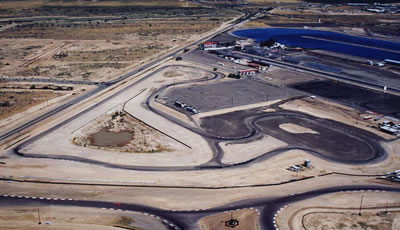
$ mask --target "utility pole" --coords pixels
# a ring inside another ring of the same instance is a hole
[[[40,209],[38,207],[38,224],[40,225],[41,224],[40,215]]]
[[[388,212],[388,200],[387,202],[385,212],[386,215]]]
[[[364,196],[361,196],[360,207],[359,212],[359,216],[363,215],[361,213],[362,209],[363,197]]]

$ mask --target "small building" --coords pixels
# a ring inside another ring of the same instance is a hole
[[[201,44],[200,45],[200,49],[204,50],[213,49],[217,48],[217,43],[212,41],[208,41],[210,42],[205,42]]]
[[[393,127],[389,126],[380,126],[380,130],[384,132],[392,135],[396,135],[400,134],[400,131],[397,129]]]
[[[253,62],[247,64],[249,65],[247,66],[255,68],[259,70],[265,70],[268,68],[265,66],[263,66],[259,64],[255,63],[251,63]]]
[[[257,69],[247,69],[249,70],[244,70],[238,71],[238,73],[240,76],[249,75],[253,75],[259,72],[259,70]]]
[[[246,59],[237,59],[232,61],[235,62],[233,63],[244,65],[248,65],[248,64],[250,61]]]

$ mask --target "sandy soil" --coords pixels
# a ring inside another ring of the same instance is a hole
[[[226,230],[230,229],[249,230],[257,230],[259,225],[258,222],[258,217],[257,212],[253,209],[242,209],[238,210],[228,213],[223,213],[211,216],[208,216],[201,219],[199,221],[200,228],[203,230]],[[231,216],[235,220],[239,221],[239,225],[233,228],[225,226],[225,222],[231,220]]]
[[[279,229],[302,229],[303,224],[308,229],[364,229],[393,230],[399,228],[400,218],[400,195],[397,193],[369,191],[362,192],[344,192],[325,195],[310,199],[290,204],[279,212],[277,219],[276,218]],[[363,198],[361,216],[358,215],[361,201],[361,195]],[[388,214],[385,213],[387,206]]]
[[[257,140],[251,142],[245,143],[222,143],[220,144],[224,152],[224,156],[221,163],[229,164],[233,164],[243,162],[251,159],[261,155],[278,148],[286,146],[287,144],[281,141],[270,136],[264,136]]]
[[[47,100],[46,100],[41,103],[34,105],[30,106],[22,111],[20,111],[4,119],[0,120],[1,133],[5,133],[10,130],[18,126],[19,124],[24,123],[35,118],[36,117],[49,111],[60,105],[60,103],[64,103],[74,97],[82,94],[94,88],[94,86],[82,85],[75,85],[73,91],[62,91],[60,96]],[[4,91],[21,91],[25,92],[28,90],[20,90],[4,89]],[[36,90],[32,93],[41,92],[41,90]],[[39,84],[35,84],[36,86],[41,87]],[[52,91],[46,90],[47,93]],[[15,85],[13,84],[8,84],[6,85]],[[45,86],[49,84],[44,84]]]
[[[25,111],[31,107],[50,100],[57,97],[64,95],[65,94],[61,92],[47,91],[18,91],[0,90],[0,103],[2,103],[0,113],[0,120],[5,119],[15,114]]]
[[[80,229],[84,230],[95,229],[108,230],[124,228],[135,230],[166,229],[160,221],[156,219],[141,213],[105,210],[98,208],[83,208],[55,206],[40,206],[33,205],[29,206],[4,206],[0,208],[0,230],[35,229],[58,229],[67,230]],[[41,225],[39,225],[38,213],[40,213],[40,217]]]
[[[72,142],[77,145],[85,147],[87,146],[93,148],[98,149],[100,146],[96,146],[92,136],[101,130],[106,129],[111,133],[115,133],[116,135],[121,132],[128,132],[133,135],[132,139],[122,144],[112,144],[108,146],[101,146],[105,150],[125,152],[148,153],[173,151],[169,145],[170,139],[164,135],[140,121],[127,115],[126,113],[120,111],[116,111],[98,118],[88,124],[77,132],[75,137],[73,137]]]
[[[300,126],[296,124],[288,123],[284,123],[286,124],[282,124],[278,127],[288,132],[293,133],[299,134],[300,133],[318,134],[320,134],[319,133],[315,131],[305,127]]]
[[[392,211],[392,210],[385,215],[381,211],[382,215],[377,215],[376,211],[370,212],[366,210],[361,217],[355,213],[350,214],[345,212],[331,213],[318,212],[312,213],[304,217],[304,226],[308,229],[312,230],[323,229],[331,230],[338,229],[345,229],[349,228],[354,229],[366,229],[389,230],[394,230],[399,228],[400,218],[400,210],[396,211]]]
[[[57,130],[53,133],[44,137],[38,142],[33,143],[28,149],[29,152],[44,154],[50,154],[78,156],[112,163],[138,165],[192,165],[207,161],[211,153],[208,144],[197,135],[193,134],[189,131],[157,115],[150,112],[142,106],[142,102],[159,86],[187,80],[207,77],[209,73],[198,71],[194,71],[190,68],[180,68],[172,67],[172,69],[166,69],[158,73],[147,80],[128,90],[124,93],[103,104],[97,108]],[[110,114],[116,111],[121,111],[124,104],[126,111],[136,118],[147,124],[151,124],[151,126],[191,147],[190,148],[170,138],[169,140],[160,142],[161,146],[168,146],[168,149],[173,151],[155,152],[151,155],[135,154],[131,155],[115,151],[108,151],[101,149],[86,148],[75,145],[71,142],[77,133],[85,133],[80,130],[105,114]],[[184,74],[173,78],[164,76],[165,71],[177,71]],[[62,151],[53,151],[58,148],[49,145],[49,143],[55,143],[51,140],[58,140],[56,145],[63,145]],[[170,64],[178,64],[177,62],[171,60]],[[69,136],[67,140],[65,137],[67,132]],[[186,64],[183,62],[179,62],[179,64]],[[151,102],[156,104],[158,102]]]
[[[133,34],[123,39],[113,40],[96,40],[96,42],[89,40],[76,40],[72,42],[65,40],[39,39],[1,39],[0,44],[5,46],[0,51],[0,56],[8,57],[1,62],[7,64],[0,68],[0,73],[5,76],[16,77],[33,77],[67,79],[98,81],[106,81],[114,78],[153,56],[178,46],[194,37],[186,34],[172,35],[162,34],[157,36],[156,42],[150,39],[146,36],[141,36]],[[62,52],[68,56],[56,56]],[[176,41],[171,44],[171,40]]]

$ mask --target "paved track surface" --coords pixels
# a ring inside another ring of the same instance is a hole
[[[242,167],[258,161],[264,160],[283,152],[296,149],[302,150],[323,158],[334,161],[351,164],[360,164],[374,162],[385,159],[386,154],[378,142],[382,140],[378,137],[365,131],[337,122],[317,118],[298,112],[287,111],[280,109],[279,105],[288,101],[297,99],[302,96],[287,99],[270,106],[279,113],[268,113],[255,109],[224,114],[203,119],[200,127],[195,128],[170,115],[156,109],[150,105],[150,101],[154,99],[164,91],[171,87],[175,87],[180,85],[207,82],[221,78],[220,74],[193,67],[177,65],[163,67],[141,78],[124,89],[48,130],[24,142],[13,149],[14,153],[23,157],[52,159],[57,160],[68,160],[114,168],[134,170],[153,171],[205,170],[238,167]],[[212,158],[205,164],[197,166],[189,166],[161,167],[113,164],[69,155],[48,155],[32,153],[27,154],[19,152],[22,148],[74,120],[109,100],[123,93],[133,86],[170,67],[184,67],[207,72],[215,76],[211,79],[201,79],[182,82],[163,86],[151,94],[147,99],[145,105],[148,110],[161,116],[200,135],[208,141],[214,154]],[[274,136],[288,142],[289,146],[271,151],[237,164],[222,164],[224,153],[218,143],[222,141],[251,141],[260,137],[263,133]],[[287,122],[305,121],[310,126],[320,132],[320,135],[293,135],[277,128],[276,124],[268,124],[267,119],[276,121],[278,117],[292,119]],[[338,144],[352,146],[351,151],[346,151],[346,148],[338,148]],[[225,127],[226,121],[229,121],[229,128]],[[358,147],[366,151],[357,152]],[[299,138],[299,142],[292,140],[292,138]],[[272,127],[269,131],[268,125]],[[235,84],[235,80],[230,82]]]
[[[257,209],[260,213],[259,221],[261,230],[275,230],[274,222],[276,213],[283,207],[291,203],[312,198],[318,196],[331,193],[351,191],[354,192],[400,192],[400,188],[380,186],[339,186],[321,189],[298,194],[294,194],[290,196],[278,197],[268,197],[268,194],[261,198],[245,200],[209,209],[181,211],[169,210],[165,210],[142,205],[126,203],[122,202],[117,206],[112,202],[97,201],[89,200],[77,200],[61,198],[52,198],[21,196],[14,196],[11,194],[6,194],[0,195],[0,206],[13,205],[17,205],[37,207],[45,205],[82,207],[99,208],[106,209],[117,212],[128,211],[140,212],[158,219],[166,223],[169,229],[177,230],[181,229],[185,230],[198,229],[197,221],[206,216],[212,215],[223,212],[227,212],[246,208]]]

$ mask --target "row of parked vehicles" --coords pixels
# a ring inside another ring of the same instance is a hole
[[[189,106],[186,104],[177,100],[174,103],[175,106],[179,108],[181,108],[193,114],[197,114],[198,112],[193,106]]]

